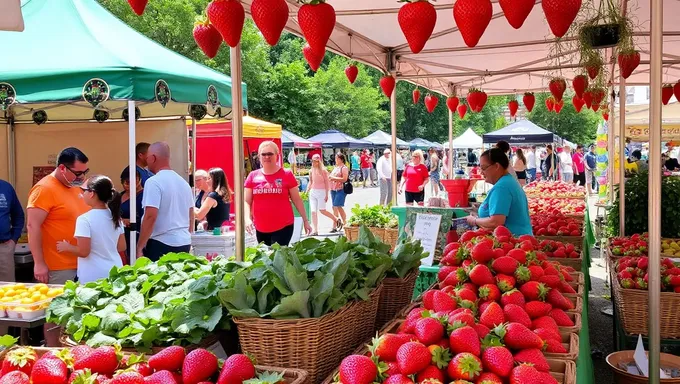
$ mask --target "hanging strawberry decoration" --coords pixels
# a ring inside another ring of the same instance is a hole
[[[457,107],[457,111],[461,119],[465,119],[464,118],[467,112],[467,106],[463,103],[462,103]]]
[[[148,2],[148,0],[128,0],[128,2],[135,14],[139,16],[141,16],[144,12],[146,6]]]
[[[592,80],[596,79],[599,74],[602,65],[600,64],[589,64],[585,67],[588,73],[589,78]]]
[[[206,11],[210,22],[219,32],[226,43],[231,47],[235,47],[239,44],[245,20],[245,11],[239,0],[214,0],[208,4]]]
[[[432,114],[438,104],[439,99],[435,96],[433,96],[429,94],[425,97],[424,101],[427,111]]]
[[[288,21],[289,9],[286,0],[254,0],[251,4],[251,13],[253,20],[267,42],[271,46],[275,46],[278,42],[283,31]]]
[[[597,88],[595,89],[594,89],[592,94],[593,96],[593,104],[601,104],[604,99],[606,95],[606,93],[605,89],[601,88]]]
[[[585,104],[585,102],[582,98],[575,95],[572,99],[572,102],[577,113],[580,113],[582,109]]]
[[[412,95],[413,100],[413,104],[418,104],[421,96],[421,93],[417,87],[413,92]]]
[[[535,104],[535,96],[533,92],[526,92],[523,97],[523,103],[527,109],[528,112],[532,112],[533,108]]]
[[[584,93],[588,86],[588,77],[584,75],[577,75],[572,81],[572,85],[575,93],[578,98],[582,98]]]
[[[567,32],[578,14],[582,4],[582,0],[543,0],[541,3],[548,24],[553,34],[558,38],[563,37]]]
[[[316,72],[319,68],[324,58],[325,54],[325,50],[321,52],[315,51],[309,44],[305,44],[302,50],[305,59],[309,65],[312,71]]]
[[[680,81],[679,81],[673,86],[674,92],[674,96],[675,94],[676,100],[678,100],[680,103]]]
[[[437,13],[433,5],[426,0],[401,0],[407,2],[400,9],[398,15],[398,22],[411,50],[415,54],[421,52],[434,30],[437,19]]]
[[[353,84],[356,80],[358,75],[358,71],[359,71],[357,66],[353,64],[351,64],[346,67],[345,72],[346,76],[351,84]]]
[[[480,90],[475,88],[471,88],[467,97],[468,103],[472,112],[481,112],[485,105],[487,101],[488,97],[486,93]]]
[[[548,110],[548,111],[552,112],[554,111],[555,103],[555,99],[551,96],[547,98],[546,97],[545,103],[546,107]]]
[[[586,90],[583,95],[583,100],[585,104],[585,105],[589,110],[592,106],[593,102],[593,91],[591,90]]]
[[[558,114],[560,113],[564,106],[564,100],[559,100],[561,101],[556,101],[554,104],[554,112]]]
[[[193,31],[193,36],[197,44],[206,56],[210,58],[214,58],[218,52],[223,40],[219,32],[206,18],[196,22]]]
[[[553,78],[549,83],[549,89],[554,98],[557,102],[561,101],[564,93],[566,89],[566,81],[562,78]]]
[[[388,75],[381,78],[379,83],[381,88],[383,92],[386,97],[391,98],[393,92],[396,84],[396,82],[395,78],[389,75]]]
[[[454,96],[449,96],[446,101],[447,106],[449,110],[453,113],[455,113],[458,107],[460,102],[458,97]]]
[[[317,51],[324,51],[332,33],[336,23],[336,16],[334,8],[323,0],[310,0],[309,2],[301,6],[298,11],[298,21],[304,37],[311,47]]]
[[[667,105],[672,97],[674,92],[673,91],[673,85],[669,84],[664,84],[662,87],[662,101],[663,105]]]
[[[600,104],[598,103],[593,103],[592,105],[592,109],[595,113],[596,112],[600,109]]]
[[[481,37],[491,21],[493,14],[493,7],[490,0],[457,0],[454,5],[453,10],[454,18],[457,26],[465,42],[468,47],[475,47],[478,43]]]
[[[626,80],[640,64],[640,52],[633,50],[625,51],[619,53],[617,58],[621,76]]]
[[[604,109],[602,112],[603,118],[607,121],[609,121],[609,113],[608,109]]]
[[[511,26],[516,29],[520,29],[531,12],[535,4],[535,0],[500,0],[499,2],[505,16]]]
[[[517,100],[511,100],[508,102],[508,106],[510,113],[511,117],[515,117],[519,107],[519,104]]]

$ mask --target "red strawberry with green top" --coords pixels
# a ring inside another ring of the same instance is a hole
[[[487,263],[489,261],[493,258],[493,245],[488,242],[484,241],[478,243],[474,245],[471,251],[471,258],[478,263],[483,264]]]
[[[437,290],[428,290],[424,292],[423,291],[422,297],[423,307],[428,310],[432,310],[434,308],[433,303],[434,295],[436,291]]]
[[[224,384],[241,383],[244,381],[254,378],[256,375],[255,367],[252,361],[248,356],[241,354],[235,354],[230,356],[225,360],[217,382],[217,384]],[[212,358],[208,356],[208,360],[212,360]]]
[[[493,328],[498,325],[502,324],[506,321],[503,309],[502,309],[498,303],[494,302],[490,302],[487,308],[481,313],[479,322],[484,325],[490,328]]]
[[[491,372],[503,378],[508,377],[514,365],[514,360],[511,352],[506,347],[500,346],[493,346],[484,350],[481,358],[482,360],[485,371]]]
[[[120,355],[116,348],[109,346],[103,346],[95,349],[89,354],[74,364],[74,370],[86,369],[90,369],[92,373],[96,373],[111,376],[116,370],[118,368]]]
[[[384,76],[380,79],[379,83],[384,95],[389,98],[391,98],[393,92],[396,84],[396,82],[395,77],[387,75],[389,76]]]
[[[524,308],[527,313],[531,319],[533,319],[548,315],[552,309],[552,305],[549,303],[538,301],[533,301],[526,303]]]
[[[524,307],[526,303],[524,296],[521,292],[516,289],[512,290],[504,293],[501,297],[501,305],[504,307],[509,304],[514,304],[519,306]]]
[[[239,44],[245,20],[245,11],[242,4],[237,0],[214,0],[207,5],[206,11],[211,24],[217,29],[226,43],[231,47],[235,47]]]
[[[448,108],[451,113],[455,113],[460,103],[460,101],[458,97],[454,96],[449,96],[446,101],[447,106]],[[680,93],[680,88],[679,90],[679,95]]]
[[[546,0],[542,2],[542,6],[546,19],[551,30],[555,37],[560,38],[565,35],[578,14],[582,4],[582,0]]]
[[[457,308],[457,304],[454,298],[453,298],[447,294],[440,291],[435,291],[432,301],[433,309],[437,312],[443,311],[446,312],[454,310]]]
[[[544,339],[546,345],[545,350],[545,352],[552,353],[568,353],[568,351],[561,342],[551,338],[547,338],[549,339]]]
[[[198,348],[188,353],[182,365],[182,378],[183,384],[197,384],[211,377],[218,369],[218,362],[216,356],[212,353],[202,348]],[[220,381],[218,378],[218,384],[225,384],[229,382],[228,380]]]
[[[473,326],[478,335],[480,339],[484,339],[490,332],[490,328],[482,324],[476,324]]]
[[[576,294],[577,292],[572,285],[565,281],[561,281],[558,290],[564,294]]]
[[[532,111],[535,104],[535,97],[534,93],[530,92],[528,92],[523,95],[523,103],[527,109],[528,113]]]
[[[494,284],[495,282],[493,275],[487,266],[482,264],[479,264],[472,268],[469,274],[470,281],[476,285],[481,286],[487,284]]]
[[[519,265],[519,261],[511,256],[503,256],[493,260],[492,265],[493,270],[497,273],[508,275],[513,275],[517,269]]]
[[[499,377],[493,373],[485,372],[480,375],[476,382],[476,384],[504,384],[503,380]]]
[[[299,25],[305,39],[316,52],[325,51],[326,46],[336,24],[336,16],[334,8],[323,0],[312,1],[303,5],[299,8],[297,16]]]
[[[0,384],[30,384],[30,379],[28,375],[24,372],[20,371],[13,371],[6,374],[0,378]]]
[[[542,283],[551,288],[557,288],[561,286],[562,278],[558,275],[545,275],[540,278],[537,280],[541,283]]]
[[[468,352],[476,356],[479,356],[481,352],[481,345],[479,336],[473,327],[465,325],[451,331],[449,338],[451,351],[455,354],[459,354],[463,352]]]
[[[382,361],[388,362],[395,361],[396,359],[397,352],[402,345],[410,341],[411,335],[406,335],[386,333],[377,338],[374,338],[370,349],[373,355],[378,357]]]
[[[440,269],[437,274],[437,281],[442,282],[448,275],[450,273],[458,269],[457,268],[456,266],[441,266]]]
[[[540,281],[540,277],[544,276],[544,271],[542,267],[535,265],[533,265],[528,267],[531,276],[530,280],[533,281]]]
[[[558,342],[560,344],[562,339],[560,334],[555,329],[543,328],[537,328],[533,331],[545,342],[549,341],[547,340],[552,340]]]
[[[149,357],[148,365],[156,371],[164,370],[173,371],[178,371],[182,368],[182,364],[186,355],[185,348],[178,346],[171,346],[161,350],[160,352]]]
[[[575,307],[572,301],[565,297],[562,293],[557,290],[553,289],[548,292],[546,297],[546,301],[550,303],[553,307],[565,310],[573,310]]]
[[[562,78],[553,78],[549,83],[549,89],[554,98],[557,103],[562,100],[564,93],[566,89],[566,81]]]
[[[74,363],[77,363],[84,358],[90,354],[94,349],[87,345],[79,345],[70,349],[70,352],[73,359]],[[123,358],[125,359],[121,360],[121,364],[125,361],[127,361],[127,359]]]
[[[439,320],[431,317],[421,319],[416,323],[415,330],[415,334],[419,341],[424,344],[430,346],[428,345],[436,344],[444,335],[444,328]]]
[[[520,29],[533,8],[535,3],[533,0],[500,0],[499,2],[505,16],[510,25],[515,29]]]
[[[530,301],[534,301],[538,300],[543,301],[545,300],[548,294],[550,289],[543,284],[538,282],[532,281],[528,281],[520,287],[520,292],[524,295],[526,299]],[[555,304],[551,302],[551,304]]]
[[[378,368],[371,358],[361,355],[351,355],[344,358],[339,367],[339,380],[344,384],[369,384],[374,382],[378,373]],[[230,383],[234,383],[230,380],[229,382],[225,382],[225,384]]]
[[[513,290],[515,287],[516,281],[514,277],[512,276],[502,274],[498,274],[496,277],[497,285],[501,292],[507,292]]]
[[[457,111],[459,115],[460,119],[464,119],[465,116],[467,112],[467,106],[463,103],[462,103],[457,107]]]
[[[527,260],[527,255],[526,257],[527,252],[521,249],[511,249],[507,254],[507,256],[512,258],[516,260],[519,264],[526,264]],[[503,272],[509,274],[511,273]]]
[[[574,322],[573,321],[567,314],[567,313],[560,309],[556,308],[554,308],[549,312],[549,316],[553,318],[557,324],[558,326],[565,327],[570,327],[574,326]]]
[[[288,21],[289,8],[286,0],[254,0],[251,4],[251,13],[253,20],[267,42],[271,46],[275,46],[278,42],[283,31]]]
[[[479,288],[478,293],[479,291],[479,299],[486,301],[499,301],[501,297],[501,290],[498,285],[492,284],[485,284]]]
[[[624,50],[620,52],[619,51],[617,59],[621,75],[624,79],[628,78],[639,65],[640,63],[640,52],[633,50]]]
[[[435,96],[429,94],[425,97],[424,102],[426,108],[429,113],[433,113],[438,103],[439,99]]]
[[[385,384],[414,384],[414,382],[408,377],[404,375],[400,374],[394,374],[396,375],[391,375],[382,383]]]
[[[141,16],[144,12],[148,2],[148,0],[128,0],[129,5],[130,5],[136,15]]]
[[[528,328],[521,324],[517,323],[510,323],[506,325],[497,327],[493,330],[503,341],[506,346],[511,349],[518,350],[533,348],[541,349],[544,343],[542,339]]]
[[[525,310],[521,306],[513,304],[508,304],[503,308],[505,319],[509,322],[516,322],[521,324],[529,328],[532,324],[531,319]]]
[[[558,383],[555,379],[551,377],[549,373],[540,372],[534,367],[525,363],[514,368],[511,373],[509,383],[512,384],[549,384]],[[547,380],[546,376],[550,377],[551,380]],[[547,374],[544,377],[543,374]]]
[[[441,369],[434,365],[430,365],[416,375],[416,382],[421,383],[426,380],[436,380],[443,383],[446,381],[444,373]],[[448,359],[445,364],[443,364],[442,368],[446,367],[450,360],[450,356],[448,356]]]
[[[405,3],[400,9],[398,13],[398,22],[411,50],[415,54],[421,52],[433,32],[437,19],[437,13],[433,5],[426,0],[412,0]]]
[[[0,377],[10,372],[17,371],[21,371],[28,375],[30,375],[33,366],[38,356],[32,348],[24,347],[19,348],[11,349],[5,356],[2,362],[2,367],[0,371]]]
[[[53,357],[43,357],[34,363],[30,378],[32,383],[39,384],[57,383],[56,384],[66,383],[68,378],[68,368],[65,362],[59,358]]]
[[[454,4],[453,13],[456,24],[465,42],[468,47],[475,47],[491,21],[493,12],[491,1],[487,0],[459,0]]]
[[[401,373],[408,376],[419,372],[426,368],[431,363],[432,357],[430,350],[423,344],[418,342],[407,342],[400,347],[397,353],[396,359]]]
[[[508,103],[508,107],[511,117],[515,117],[517,113],[519,106],[519,104],[517,100],[510,100]],[[522,1],[527,1],[525,0],[524,0]]]
[[[533,320],[531,328],[534,329],[543,328],[547,329],[552,330],[556,333],[559,333],[559,328],[556,322],[549,316],[543,316]]]
[[[325,56],[325,50],[321,51],[315,51],[309,44],[305,44],[305,45],[302,49],[303,56],[312,70],[312,71],[316,72],[319,68]]]
[[[137,372],[121,372],[113,377],[109,384],[144,384],[144,376]]]
[[[217,29],[206,19],[195,23],[193,31],[193,37],[199,47],[207,57],[214,58],[217,54],[222,43],[222,37]]]
[[[545,372],[550,372],[550,367],[548,362],[540,349],[534,349],[526,349],[518,352],[514,355],[514,359],[516,363],[520,364],[525,363],[532,364],[537,370]]]
[[[165,370],[160,370],[162,371],[157,371],[152,374],[144,379],[144,384],[178,384],[173,374],[169,371]]]
[[[456,355],[449,364],[447,371],[450,378],[453,379],[473,380],[481,374],[482,370],[482,361],[477,356],[467,352],[463,352]]]

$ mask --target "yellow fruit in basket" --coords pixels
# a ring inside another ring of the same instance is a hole
[[[43,294],[40,297],[40,301],[44,301],[49,299],[49,297],[47,295]]]
[[[4,297],[0,299],[0,302],[4,302],[6,303],[11,302],[15,299],[12,297]]]
[[[50,288],[47,286],[42,286],[39,288],[39,292],[42,294],[47,294],[45,293],[49,292]]]
[[[28,292],[23,292],[16,296],[20,299],[26,298],[30,296]]]
[[[34,292],[31,296],[31,298],[35,298],[38,299],[43,295],[39,292]]]
[[[23,304],[32,304],[34,301],[30,298],[24,298],[22,299],[21,299],[20,303]]]
[[[50,288],[47,294],[48,297],[52,298],[57,296],[63,293],[63,291],[57,288]]]
[[[13,289],[8,289],[4,294],[5,297],[12,297],[16,295],[18,293]]]
[[[13,286],[15,286],[15,288],[25,288],[25,284],[23,283],[17,283]]]

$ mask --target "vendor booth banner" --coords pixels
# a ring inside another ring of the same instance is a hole
[[[604,121],[598,128],[596,142],[596,158],[597,162],[596,169],[596,175],[599,187],[599,199],[606,199],[607,195],[607,188],[608,182],[607,178],[608,172],[608,124]]]

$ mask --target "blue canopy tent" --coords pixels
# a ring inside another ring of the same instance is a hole
[[[363,148],[372,146],[371,142],[358,139],[337,130],[331,129],[309,138],[308,140],[314,142],[320,142],[323,148],[349,148],[353,149],[358,148]]]
[[[286,149],[299,148],[321,148],[321,143],[308,140],[301,137],[291,132],[286,130],[282,130],[281,137],[282,144],[282,148]]]
[[[371,142],[373,146],[382,147],[384,146],[387,147],[391,146],[391,135],[382,131],[378,130],[360,140]],[[408,149],[410,144],[398,138],[397,139],[397,148],[404,148]]]
[[[419,149],[424,150],[426,150],[430,148],[443,149],[442,145],[420,138],[416,138],[414,139],[408,143],[410,147],[411,150]]]
[[[483,135],[483,143],[495,143],[502,140],[507,142],[511,145],[525,145],[529,144],[542,145],[552,143],[561,144],[562,140],[559,136],[542,128],[528,120],[520,120],[499,130],[489,133]]]

